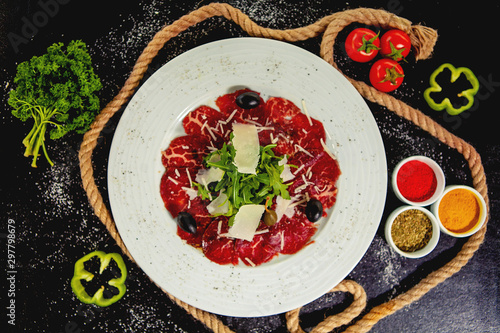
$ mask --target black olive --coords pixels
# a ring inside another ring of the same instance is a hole
[[[196,233],[197,229],[196,221],[195,220],[191,214],[187,212],[180,212],[177,217],[176,221],[180,228],[185,231],[189,233],[194,234]]]
[[[264,223],[268,226],[273,226],[277,221],[277,215],[275,211],[273,210],[266,210],[264,214],[264,219],[263,217]]]
[[[323,213],[323,209],[322,205],[320,201],[315,199],[312,199],[307,202],[307,205],[305,211],[306,216],[309,221],[314,222],[318,221],[321,217]]]
[[[252,109],[257,107],[260,103],[260,97],[257,93],[253,92],[244,92],[237,96],[235,101],[238,106],[244,109]]]
[[[212,182],[210,182],[207,186],[208,190],[211,192],[215,192],[215,189],[218,183],[219,182],[214,181]]]

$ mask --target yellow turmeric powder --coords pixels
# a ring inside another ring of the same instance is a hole
[[[452,232],[458,233],[462,233],[467,231],[474,227],[479,222],[480,208],[478,200],[475,194],[466,189],[458,188],[446,193],[444,197],[441,200],[438,211],[439,217],[444,227]]]

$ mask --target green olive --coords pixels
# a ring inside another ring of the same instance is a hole
[[[268,226],[273,226],[277,221],[277,215],[275,211],[273,210],[266,210],[264,214],[264,223]]]

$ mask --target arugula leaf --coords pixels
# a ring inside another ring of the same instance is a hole
[[[193,181],[192,184],[193,186],[197,188],[198,192],[198,196],[200,196],[202,200],[207,200],[211,198],[211,194],[207,188],[203,185]]]
[[[280,176],[284,169],[284,165],[279,165],[280,161],[286,156],[276,156],[272,149],[277,146],[274,143],[260,148],[260,159],[256,170],[256,174],[245,174],[239,173],[234,163],[234,159],[236,152],[231,143],[228,144],[224,143],[221,149],[210,153],[204,160],[204,164],[206,168],[214,167],[224,170],[224,176],[215,187],[214,192],[224,191],[228,197],[229,205],[229,210],[226,216],[234,216],[241,206],[249,204],[264,204],[269,197],[269,205],[273,198],[279,195],[286,199],[291,199],[287,189],[290,184],[284,184]],[[209,199],[210,195],[206,187],[196,183],[192,184],[198,188],[198,195],[203,199]]]

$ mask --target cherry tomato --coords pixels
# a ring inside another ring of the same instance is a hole
[[[366,28],[357,28],[350,33],[346,39],[345,43],[345,47],[347,55],[354,61],[359,62],[367,62],[373,59],[377,55],[380,48],[380,41],[378,37],[378,33]]]
[[[406,57],[409,53],[411,48],[411,41],[409,36],[403,31],[396,29],[387,31],[381,38],[380,41],[381,46],[380,53],[384,56],[392,59],[396,61],[399,61]]]
[[[384,92],[388,92],[392,91],[396,89],[402,84],[404,76],[403,70],[399,63],[391,59],[385,58],[377,61],[373,64],[370,70],[369,77],[371,83],[373,87],[380,91]]]

